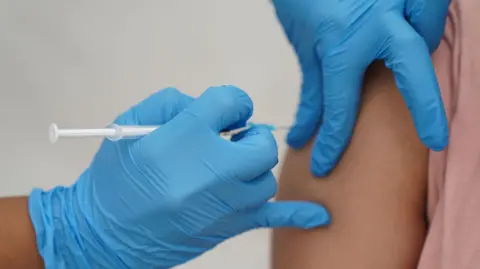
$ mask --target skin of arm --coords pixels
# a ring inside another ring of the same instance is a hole
[[[426,233],[424,214],[427,178],[427,164],[428,152],[418,138],[409,112],[395,84],[391,72],[380,63],[376,63],[370,67],[365,77],[364,89],[359,116],[351,142],[340,162],[330,175],[325,178],[314,178],[310,172],[311,143],[299,151],[288,150],[280,179],[277,200],[307,200],[324,204],[333,216],[330,227],[304,231],[293,229],[279,229],[274,231],[272,251],[272,269],[290,269],[294,268],[309,269],[412,269],[416,267]]]
[[[13,197],[11,198],[0,198],[0,269],[40,269],[44,268],[42,258],[37,252],[36,239],[34,229],[30,220],[28,208],[28,197]]]

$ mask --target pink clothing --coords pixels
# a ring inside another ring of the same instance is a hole
[[[480,0],[456,0],[451,4],[444,38],[437,52],[433,55],[433,59],[440,84],[450,126],[450,142],[447,150],[442,152],[431,152],[429,167],[428,217],[430,222],[430,228],[420,261],[418,269],[480,269],[480,263]]]

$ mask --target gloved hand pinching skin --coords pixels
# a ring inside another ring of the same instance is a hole
[[[322,206],[307,202],[268,202],[276,192],[276,182],[271,170],[277,163],[277,145],[271,133],[267,128],[252,128],[229,141],[219,137],[219,132],[232,126],[244,124],[252,114],[253,104],[246,93],[232,86],[209,88],[205,93],[195,100],[173,89],[168,89],[158,92],[127,111],[116,120],[116,124],[131,125],[163,125],[147,136],[134,140],[104,141],[89,167],[72,187],[57,187],[49,191],[33,190],[29,200],[30,215],[37,235],[38,248],[47,268],[169,268],[186,262],[213,248],[224,240],[252,229],[266,227],[288,227],[311,228],[328,224],[330,216]]]
[[[450,0],[348,0],[338,1],[316,0],[273,0],[277,16],[290,42],[296,51],[303,76],[302,90],[295,123],[287,138],[289,145],[294,148],[302,148],[320,127],[319,133],[315,140],[312,156],[312,172],[318,176],[325,176],[336,165],[351,137],[358,110],[364,73],[369,65],[376,59],[384,60],[386,66],[393,71],[397,85],[412,115],[418,135],[424,144],[434,150],[443,150],[448,143],[448,125],[435,72],[429,54],[437,48],[443,35]]]

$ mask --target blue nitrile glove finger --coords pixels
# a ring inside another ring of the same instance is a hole
[[[293,149],[299,149],[303,147],[315,133],[322,120],[323,104],[323,98],[321,88],[321,78],[320,71],[317,72],[316,66],[308,71],[303,71],[303,79],[300,96],[300,100],[296,114],[295,123],[289,132],[287,138],[287,142]]]
[[[201,99],[196,100],[186,112],[199,119],[217,133],[239,123],[244,123],[252,116],[253,110],[253,104],[251,99],[244,91],[232,86],[222,86],[218,87],[213,87],[206,90]]]
[[[277,146],[268,128],[254,127],[232,142],[221,138],[218,132],[240,122],[246,122],[251,115],[253,107],[250,98],[242,91],[232,86],[210,88],[196,100],[171,90],[160,92],[132,108],[117,119],[117,123],[144,124],[165,124],[149,135],[139,139],[114,142],[105,140],[90,166],[71,188],[56,188],[48,192],[34,191],[30,199],[30,211],[37,235],[40,252],[49,268],[170,268],[194,258],[225,240],[250,229],[269,226],[266,220],[273,220],[271,226],[286,226],[308,228],[328,224],[328,215],[323,207],[308,203],[294,203],[285,207],[283,212],[279,209],[262,209],[276,191],[276,182],[271,170],[277,162]]]
[[[268,202],[259,207],[247,211],[237,215],[232,220],[232,225],[234,225],[236,230],[241,230],[246,231],[261,228],[296,228],[309,229],[330,224],[330,218],[329,214],[325,209],[314,203],[301,201],[280,201],[276,202]],[[225,232],[233,227],[218,226],[220,227],[215,227],[216,232]]]
[[[408,21],[422,38],[423,37],[431,53],[437,49],[444,34],[445,28],[445,23],[438,23],[441,22],[445,22],[448,12],[448,8],[451,0],[406,0],[405,15]]]
[[[281,201],[277,202],[273,202],[267,203],[255,210],[248,212],[255,226],[251,228],[260,228],[264,227],[269,228],[275,228],[294,227],[306,229],[314,228],[316,227],[325,225],[330,223],[330,216],[326,210],[311,202],[295,201]]]
[[[305,31],[295,31],[299,23],[297,16],[305,16],[301,13],[295,14],[302,9],[294,9],[293,6],[297,4],[290,0],[273,0],[276,6],[280,5],[284,7],[276,9],[278,19],[284,27],[284,30],[296,53],[302,72],[302,84],[300,94],[300,99],[296,115],[295,123],[288,134],[287,139],[287,143],[293,148],[298,149],[304,146],[316,132],[322,118],[323,105],[321,65],[315,50],[315,33],[314,29],[305,29]],[[308,28],[308,24],[303,26]]]
[[[350,140],[357,117],[364,72],[366,65],[361,65],[350,58],[349,55],[352,50],[343,50],[331,55],[325,56],[322,62],[323,70],[324,108],[325,108],[322,125],[313,146],[312,164],[311,166],[313,174],[317,176],[324,176],[335,167]]]
[[[392,70],[394,74],[396,83],[412,115],[417,132],[422,142],[432,150],[442,150],[448,143],[448,126],[438,84],[432,62],[428,52],[428,48],[422,38],[414,30],[409,24],[399,17],[394,28],[390,29],[392,36],[389,43],[385,43],[385,55],[381,56],[385,58],[385,65]]]
[[[427,60],[429,53],[427,46],[432,50],[438,46],[443,32],[448,4],[447,0],[441,0],[438,7],[432,0],[350,0],[338,1],[314,0],[272,0],[277,16],[289,40],[297,54],[303,75],[303,86],[295,124],[287,139],[288,144],[295,149],[304,145],[321,122],[319,135],[316,139],[312,154],[312,173],[322,176],[328,174],[338,161],[351,137],[356,118],[362,80],[366,69],[375,59],[383,59],[395,73],[397,85],[404,95],[412,111],[417,130],[423,142],[432,149],[442,149],[447,145],[448,131],[444,110],[438,86],[431,61]],[[321,73],[320,78],[311,79],[318,69]],[[418,32],[414,39],[412,32],[415,28]],[[318,85],[306,87],[311,81]],[[323,114],[322,120],[313,118]],[[408,62],[408,67],[399,65]]]

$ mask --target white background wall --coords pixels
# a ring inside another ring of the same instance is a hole
[[[2,125],[0,135],[0,195],[27,194],[32,187],[48,188],[57,184],[71,184],[88,164],[99,143],[97,140],[64,140],[54,145],[48,144],[47,127],[53,121],[64,127],[97,127],[106,125],[119,113],[151,93],[166,86],[175,86],[191,95],[198,95],[208,86],[222,84],[234,84],[249,92],[255,104],[254,119],[259,122],[272,122],[285,125],[292,123],[300,80],[296,60],[277,22],[269,0],[158,0],[154,1],[100,0],[67,1],[62,0],[0,0],[0,116]],[[268,245],[269,235],[268,231],[255,231],[229,241],[212,252],[180,268],[213,269],[268,268],[269,249]],[[285,148],[284,133],[277,135],[281,155]]]

